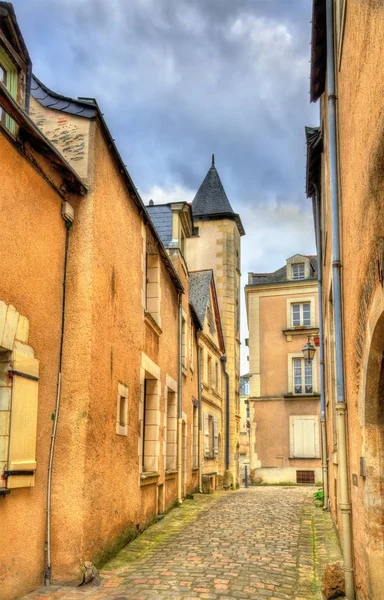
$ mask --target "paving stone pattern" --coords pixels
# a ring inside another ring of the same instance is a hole
[[[198,495],[172,511],[121,551],[101,572],[102,579],[99,586],[91,585],[75,588],[61,587],[43,588],[25,597],[29,600],[46,600],[50,599],[75,600],[82,597],[104,600],[146,600],[150,598],[191,600],[195,598],[215,599],[222,598],[266,600],[320,600],[321,577],[325,563],[340,559],[340,552],[334,528],[329,515],[313,505],[314,488],[302,487],[257,487],[235,492],[221,492],[211,496]]]

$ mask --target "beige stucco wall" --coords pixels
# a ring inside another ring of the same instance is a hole
[[[37,467],[34,487],[15,489],[9,495],[0,497],[1,546],[0,551],[0,597],[6,599],[19,595],[41,584],[44,570],[45,503],[49,446],[52,427],[51,415],[54,411],[59,355],[62,287],[65,235],[65,227],[61,215],[61,198],[22,155],[18,153],[4,135],[0,132],[0,154],[3,174],[0,179],[0,223],[1,229],[0,300],[15,307],[29,322],[28,344],[33,348],[36,357],[40,362],[37,433]],[[57,177],[41,156],[35,155],[49,177],[57,182]]]
[[[311,281],[291,282],[272,285],[250,285],[245,288],[249,335],[249,348],[251,427],[252,436],[250,450],[252,468],[256,469],[255,475],[260,478],[259,469],[267,467],[277,468],[282,471],[286,469],[316,469],[320,467],[320,444],[319,351],[316,352],[313,362],[313,388],[315,395],[293,395],[292,358],[302,358],[302,349],[307,342],[308,335],[315,337],[318,333],[318,296],[317,279]],[[290,418],[296,416],[316,416],[316,444],[318,448],[317,459],[290,459],[290,440],[292,436],[290,429]],[[292,327],[291,316],[291,303],[307,302],[311,304],[311,328],[303,330]],[[281,481],[290,481],[291,475],[287,474]],[[273,476],[275,482],[277,476],[276,472]]]
[[[372,529],[372,521],[383,518],[383,514],[372,519],[371,507],[383,505],[382,491],[375,494],[370,485],[376,479],[375,468],[383,468],[382,442],[383,432],[379,435],[380,442],[373,441],[366,420],[366,408],[374,395],[373,390],[367,396],[365,372],[370,351],[370,344],[377,320],[382,311],[382,288],[378,278],[378,263],[382,264],[382,232],[384,226],[382,168],[384,122],[382,111],[383,83],[379,75],[384,45],[384,8],[380,2],[348,0],[342,51],[342,57],[338,56],[337,87],[339,156],[340,160],[340,191],[344,330],[346,400],[348,409],[349,471],[352,508],[354,560],[356,584],[359,600],[380,597],[384,583],[382,566],[384,558],[382,528]],[[325,154],[323,162],[323,243],[326,247],[323,303],[325,315],[325,335],[328,341],[327,364],[331,365],[331,315],[329,301],[332,278],[331,232],[329,181],[328,122],[325,92],[321,103],[323,124],[325,135]],[[327,387],[328,450],[330,458],[330,491],[331,509],[342,535],[338,502],[340,498],[338,479],[338,458],[332,424],[332,390],[334,386],[329,368],[327,372]],[[367,478],[360,476],[360,456],[367,456]]]

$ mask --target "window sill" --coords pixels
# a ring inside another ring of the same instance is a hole
[[[155,483],[160,476],[160,473],[156,472],[144,472],[140,474],[141,486],[149,485]]]
[[[314,326],[299,326],[295,327],[289,328],[282,330],[283,334],[287,337],[287,341],[289,341],[288,338],[292,336],[305,335],[305,336],[312,335],[316,335],[320,332],[319,331],[318,327]]]
[[[195,473],[199,471],[199,467],[197,466],[193,467],[192,468],[192,473]]]
[[[290,399],[310,398],[318,398],[320,397],[320,393],[316,392],[312,392],[314,393],[309,393],[297,394],[289,393],[282,396],[286,399]]]
[[[150,313],[146,311],[144,311],[144,321],[155,334],[158,338],[162,334],[162,330]]]
[[[184,365],[182,365],[182,374],[186,377],[187,377],[188,371],[187,367]]]
[[[175,478],[178,472],[176,471],[178,470],[166,470],[165,473],[165,478],[166,480],[173,479]]]

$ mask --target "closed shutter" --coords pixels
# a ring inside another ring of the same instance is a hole
[[[204,456],[209,458],[210,454],[210,449],[209,440],[210,442],[209,435],[209,416],[208,414],[204,414]]]
[[[302,458],[316,458],[315,430],[315,418],[305,419],[298,418],[293,420],[293,457]]]
[[[215,418],[213,420],[213,438],[214,448],[214,455],[215,457],[218,456],[218,420],[219,419]]]
[[[37,423],[38,393],[38,382],[39,364],[38,360],[26,355],[15,352],[13,356],[12,375],[12,395],[9,452],[8,471],[22,472],[35,471],[36,467],[36,445]],[[9,475],[7,479],[7,488],[13,488],[30,487],[34,486],[34,473],[28,474],[20,475]]]

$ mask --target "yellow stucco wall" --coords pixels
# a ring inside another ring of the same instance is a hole
[[[65,227],[61,215],[61,198],[22,155],[18,152],[0,131],[0,158],[2,166],[2,175],[0,179],[0,222],[1,228],[0,299],[7,304],[13,305],[29,322],[28,344],[32,347],[40,364],[37,440],[37,467],[34,487],[11,490],[10,495],[0,498],[0,516],[2,541],[0,551],[0,597],[4,599],[19,595],[41,584],[44,568],[45,502],[49,445],[52,427],[51,417],[55,404],[60,335],[62,286],[65,234]],[[58,177],[49,168],[40,155],[34,156],[44,166],[46,174],[54,180]]]

